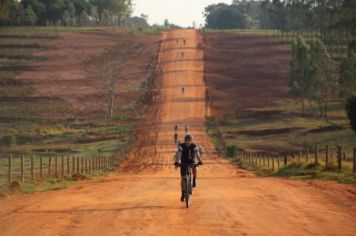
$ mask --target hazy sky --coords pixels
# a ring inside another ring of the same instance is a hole
[[[133,0],[134,10],[134,15],[138,16],[141,14],[145,14],[149,16],[148,20],[150,24],[163,24],[164,20],[168,19],[170,23],[173,23],[184,27],[188,26],[192,26],[192,22],[195,21],[198,28],[200,24],[204,24],[204,20],[203,13],[205,7],[210,4],[222,2],[230,4],[233,0]]]

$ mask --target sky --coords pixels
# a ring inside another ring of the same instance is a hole
[[[162,25],[166,18],[171,23],[184,27],[192,26],[192,22],[195,21],[198,28],[200,24],[204,24],[204,19],[203,14],[205,7],[211,4],[223,2],[226,3],[231,4],[232,0],[132,0],[134,9],[133,16],[139,16],[142,14],[148,15],[148,21],[151,25],[156,23]]]

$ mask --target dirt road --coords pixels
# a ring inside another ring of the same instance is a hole
[[[205,89],[203,79],[203,52],[199,47],[202,37],[194,30],[174,30],[164,35],[160,56],[160,68],[162,76],[158,81],[160,92],[156,99],[156,105],[152,107],[150,119],[154,121],[150,130],[146,130],[139,141],[142,147],[133,151],[129,158],[120,165],[118,173],[113,175],[98,183],[86,183],[64,190],[54,192],[12,197],[0,200],[0,223],[1,235],[228,235],[356,235],[356,188],[328,182],[308,182],[256,177],[249,173],[238,169],[213,153],[213,147],[205,132],[204,122],[207,109],[205,102]],[[199,144],[205,146],[208,151],[204,158],[204,166],[199,169],[199,176],[198,188],[193,192],[192,206],[188,211],[180,201],[179,175],[172,165],[172,159],[175,148],[173,137],[173,128],[175,124],[179,125],[179,138],[182,138],[186,122]],[[186,88],[183,95],[181,90],[182,87]]]

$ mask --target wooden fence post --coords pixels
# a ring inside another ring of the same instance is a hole
[[[281,169],[280,168],[280,157],[281,156],[277,155],[277,170]]]
[[[306,164],[310,163],[309,162],[309,148],[307,147],[305,155],[307,156],[305,156],[306,158]]]
[[[287,155],[284,155],[284,166],[287,166],[288,159]]]
[[[70,174],[70,160],[68,155],[66,159],[67,163],[67,176],[71,175]]]
[[[84,160],[82,156],[81,158],[81,172],[83,175],[84,171]]]
[[[267,156],[267,167],[270,168],[270,157],[268,153]]]
[[[61,156],[61,178],[64,178],[64,156]]]
[[[319,151],[318,146],[317,144],[315,147],[315,165],[318,165],[319,164],[318,155]]]
[[[272,169],[274,172],[275,168],[275,157],[276,156],[272,155]]]
[[[76,174],[75,173],[75,158],[76,157],[72,156],[72,175]]]
[[[77,174],[79,175],[80,174],[79,161],[79,157],[77,157]]]
[[[337,158],[338,170],[341,171],[342,167],[342,148],[341,146],[337,146]]]
[[[85,159],[85,172],[87,175],[88,171],[88,161],[86,157]]]
[[[48,169],[48,176],[51,176],[51,164],[52,160],[51,156],[49,156],[49,160]]]
[[[325,160],[325,168],[327,169],[329,166],[329,147],[330,146],[326,145],[326,149]]]
[[[58,159],[56,155],[55,158],[55,176],[58,177]]]
[[[43,176],[43,156],[40,156],[40,177],[42,180]]]
[[[31,158],[31,179],[34,180],[35,179],[34,172],[34,157],[32,153]]]
[[[356,148],[354,148],[353,151],[353,171],[356,176]]]
[[[10,154],[8,158],[8,180],[10,184],[12,181],[12,154]]]
[[[24,182],[24,155],[22,155],[21,158],[21,182]]]

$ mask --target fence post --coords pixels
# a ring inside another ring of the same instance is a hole
[[[58,177],[58,159],[56,155],[55,160],[55,176]]]
[[[40,177],[42,180],[43,176],[43,156],[40,156]]]
[[[24,182],[24,155],[22,155],[21,158],[21,182]]]
[[[64,156],[61,156],[61,178],[64,178]]]
[[[12,181],[12,154],[10,154],[8,158],[8,180],[10,184]]]
[[[270,168],[270,158],[269,154],[265,154],[267,155],[267,167]]]
[[[337,156],[338,170],[341,171],[342,167],[342,148],[341,146],[337,146]]]
[[[356,176],[356,148],[354,148],[353,151],[353,171]]]
[[[306,164],[310,163],[309,162],[309,147],[307,147],[306,152],[305,156],[306,154]]]
[[[31,158],[31,179],[34,180],[35,179],[34,172],[34,157],[32,153]]]
[[[71,175],[70,174],[70,160],[68,155],[66,159],[67,161],[67,176]]]
[[[72,156],[72,175],[76,174],[75,173],[75,158],[76,157]]]
[[[326,149],[325,160],[325,168],[327,169],[329,165],[329,145],[326,145]]]
[[[88,171],[88,161],[86,157],[85,159],[85,172],[87,175]]]
[[[318,145],[316,145],[315,148],[315,165],[318,165],[319,163],[318,156],[319,148],[318,150]]]
[[[280,157],[281,156],[277,155],[277,170],[281,169],[280,168]]]
[[[84,160],[82,156],[81,158],[81,172],[83,175],[84,171]]]
[[[51,164],[52,160],[51,156],[49,156],[49,160],[48,169],[48,176],[51,176]]]
[[[77,157],[77,174],[79,175],[80,174],[79,163],[79,157]]]
[[[275,168],[275,156],[274,155],[270,156],[272,157],[272,169],[274,172]]]
[[[287,166],[287,160],[288,162],[287,158],[287,155],[284,155],[284,166]]]

